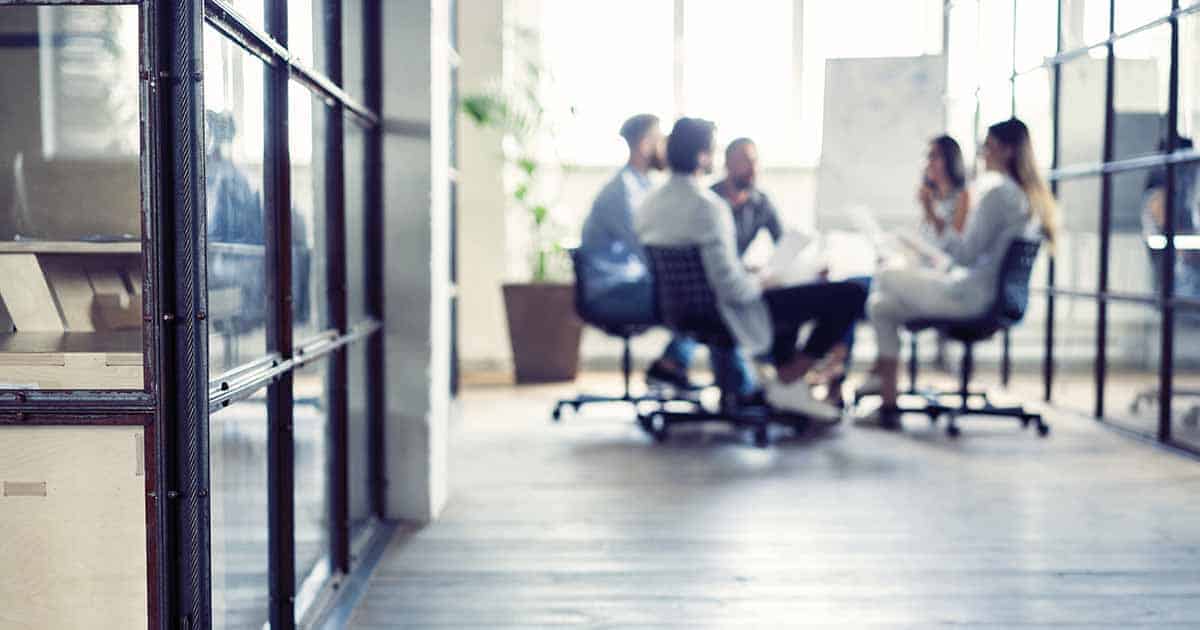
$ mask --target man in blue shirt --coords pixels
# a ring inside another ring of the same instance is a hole
[[[663,151],[664,137],[657,117],[650,114],[640,114],[627,119],[619,131],[629,150],[628,162],[600,191],[583,226],[581,244],[582,251],[611,260],[627,260],[644,270],[646,265],[644,251],[633,227],[633,213],[653,187],[648,174],[653,170],[662,170],[665,166]],[[687,337],[675,336],[657,361],[649,367],[646,377],[648,383],[662,383],[686,390],[692,387],[687,371],[697,344]],[[642,311],[651,316],[654,310],[653,295],[648,293],[644,304],[624,304],[623,309]]]

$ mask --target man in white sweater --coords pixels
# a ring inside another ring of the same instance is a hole
[[[684,117],[675,124],[667,144],[667,159],[673,175],[667,184],[652,193],[635,213],[635,229],[643,244],[671,246],[692,245],[699,247],[707,280],[717,298],[722,320],[740,346],[753,356],[769,356],[776,369],[777,379],[766,386],[766,400],[775,408],[824,420],[838,420],[841,411],[814,398],[802,376],[842,337],[860,311],[867,294],[861,286],[851,283],[820,283],[789,287],[772,287],[771,278],[761,278],[748,272],[738,256],[732,212],[722,199],[700,183],[699,176],[712,172],[714,129],[712,122]],[[811,320],[815,325],[802,350],[797,348],[800,327]]]

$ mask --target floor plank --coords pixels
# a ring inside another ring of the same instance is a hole
[[[821,435],[801,436],[760,451],[720,429],[681,430],[660,446],[640,435],[622,407],[593,408],[556,426],[548,423],[549,404],[575,386],[478,386],[464,391],[452,452],[453,495],[441,519],[432,526],[396,535],[352,621],[352,628],[727,627],[1002,628],[1200,628],[1200,465],[1195,461],[1128,439],[1073,415],[1051,413],[1052,436],[1043,440],[1011,423],[963,422],[963,437],[953,441],[921,417],[906,418],[902,435],[842,426]],[[618,386],[613,375],[586,375],[584,385],[602,389]]]

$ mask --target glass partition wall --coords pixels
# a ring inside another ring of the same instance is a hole
[[[1188,450],[1200,451],[1200,155],[1192,145],[1200,129],[1200,5],[1190,0],[952,0],[946,3],[951,75],[947,125],[970,146],[982,140],[988,125],[1015,114],[1029,125],[1038,157],[1047,171],[1060,206],[1061,237],[1052,258],[1046,258],[1035,272],[1036,297],[1025,324],[1004,340],[1002,375],[1011,373],[1011,362],[1026,362],[1014,389],[1088,414],[1117,426]],[[1029,377],[1040,363],[1040,378]]]
[[[352,552],[378,532],[382,505],[381,209],[379,143],[379,3],[344,0],[198,0],[194,2],[37,0],[0,5],[0,236],[0,444],[28,438],[28,424],[63,432],[63,441],[81,439],[86,429],[128,431],[136,440],[137,474],[144,479],[144,511],[127,513],[135,532],[145,528],[145,555],[127,574],[137,576],[126,599],[150,628],[287,628],[310,621],[356,563]],[[80,571],[90,570],[85,545],[78,545]]]

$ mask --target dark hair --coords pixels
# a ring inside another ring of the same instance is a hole
[[[699,166],[699,153],[706,151],[711,151],[713,147],[715,127],[712,122],[701,119],[683,117],[676,122],[668,139],[667,146],[667,160],[673,172],[689,174],[695,172]]]
[[[725,150],[725,158],[727,162],[731,155],[737,150],[746,145],[754,146],[755,144],[749,137],[741,137],[734,140],[728,144]]]
[[[652,127],[659,123],[658,117],[652,114],[638,114],[627,119],[622,125],[619,132],[620,136],[625,139],[628,145],[632,147],[641,141]]]
[[[931,142],[943,160],[947,177],[956,189],[964,188],[966,181],[965,167],[961,147],[950,135],[941,135],[934,138]]]

